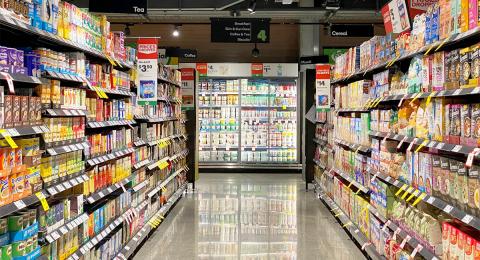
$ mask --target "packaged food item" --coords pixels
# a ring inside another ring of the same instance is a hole
[[[479,86],[480,70],[480,43],[470,47],[471,51],[470,53],[471,65],[471,78],[469,84],[470,85],[475,86]]]
[[[472,214],[477,215],[480,211],[480,177],[479,173],[480,167],[477,165],[472,165],[468,172],[468,204],[469,210]]]

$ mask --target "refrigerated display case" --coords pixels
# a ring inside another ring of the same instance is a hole
[[[200,166],[224,165],[229,166],[260,166],[264,165],[287,166],[298,165],[299,160],[298,109],[298,91],[296,74],[285,76],[274,76],[252,77],[239,72],[240,76],[229,75],[219,76],[203,76],[199,78],[197,95],[199,114],[199,158]]]

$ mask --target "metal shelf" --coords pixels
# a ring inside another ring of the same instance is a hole
[[[332,170],[338,175],[340,176],[352,185],[356,187],[359,190],[366,194],[368,194],[370,190],[366,187],[359,183],[355,180],[353,179],[347,174],[337,169],[333,168]]]
[[[470,226],[475,229],[480,231],[480,220],[478,217],[471,215],[456,207],[448,203],[437,197],[424,194],[427,195],[423,197],[422,202],[434,207],[446,213],[465,224]],[[404,188],[402,189],[407,190],[412,187],[403,182],[390,177],[382,173],[378,172],[374,173],[372,172],[370,173],[376,175],[380,179],[387,184],[391,185],[399,189]],[[412,188],[411,194],[416,193],[416,189]],[[421,192],[417,195],[420,196]]]
[[[82,78],[78,76],[74,75],[67,74],[58,72],[50,71],[46,71],[44,72],[43,73],[43,77],[50,79],[54,79],[56,80],[73,82],[78,83],[84,85],[86,85],[86,78]]]
[[[407,53],[400,57],[392,59],[388,61],[372,66],[367,69],[361,70],[341,78],[332,81],[332,84],[346,84],[355,81],[364,77],[368,73],[372,73],[376,71],[386,69],[393,64],[400,61],[409,60],[417,55],[426,53],[428,51],[433,50],[437,47],[443,44],[444,47],[454,45],[465,40],[472,39],[480,34],[480,28],[476,26],[476,28],[463,33],[456,34],[451,36],[445,40],[444,39],[423,47],[418,50]]]
[[[46,243],[44,244],[49,244],[59,239],[64,235],[71,231],[89,219],[89,217],[86,213],[82,213],[82,214],[70,220],[66,223],[59,227],[53,231],[49,232],[48,233],[45,238],[46,239]]]
[[[181,197],[187,186],[183,185],[183,186],[179,188],[163,206],[147,221],[146,221],[141,229],[134,235],[131,238],[123,247],[121,251],[116,255],[115,259],[129,259],[136,250],[142,243],[151,231],[155,229],[153,225],[149,225],[153,219],[159,218],[160,216],[164,217],[164,216]]]
[[[330,210],[339,212],[335,216],[339,221],[342,226],[355,240],[358,244],[362,246],[361,250],[365,252],[371,259],[385,259],[385,257],[381,256],[376,250],[372,243],[368,239],[351,220],[336,203],[323,192],[320,187],[315,187],[318,188],[319,198],[328,206]]]
[[[57,45],[70,48],[70,49],[80,51],[88,54],[102,59],[106,61],[108,60],[106,55],[100,51],[74,42],[37,28],[11,17],[5,14],[0,14],[0,26],[10,28],[11,30],[15,30],[27,35],[28,36],[32,35],[38,37],[40,40],[49,42],[53,45]],[[128,64],[122,61],[119,61],[114,58],[111,59],[123,67],[130,69],[133,68],[133,64]]]
[[[163,77],[158,77],[158,79],[159,81],[171,84],[179,88],[181,88],[181,83],[179,82],[175,82],[168,79],[162,78]]]
[[[148,159],[138,162],[132,166],[132,168],[134,171],[139,169],[151,163],[149,159]]]
[[[65,190],[76,186],[83,183],[84,182],[88,181],[89,179],[88,175],[84,173],[83,169],[82,171],[79,172],[71,175],[68,175],[57,180],[52,184],[47,186],[45,189],[48,193],[52,196],[64,191]]]
[[[61,154],[76,151],[85,149],[89,148],[89,144],[87,142],[81,141],[83,142],[75,143],[76,144],[63,145],[51,148],[49,148],[46,150],[47,154],[51,155],[52,156],[59,154]]]
[[[425,148],[431,148],[435,149],[439,151],[467,155],[474,151],[475,147],[464,145],[458,145],[446,143],[435,141],[431,141],[427,139],[418,138],[395,134],[375,131],[371,131],[369,134],[372,136],[380,138],[385,138],[392,140],[394,140],[408,144],[414,143],[412,144],[416,146],[420,146],[423,142]]]
[[[86,126],[86,129],[102,128],[106,127],[119,126],[125,126],[129,125],[136,124],[136,121],[134,120],[111,120],[113,121],[94,122],[88,122]]]
[[[6,80],[11,79],[13,82],[26,83],[37,85],[40,84],[47,84],[47,80],[37,77],[25,75],[24,74],[12,73],[3,72],[1,73],[0,74],[0,80]],[[0,16],[1,18],[1,13]]]
[[[112,160],[117,159],[126,155],[134,152],[136,150],[133,148],[126,148],[119,151],[114,152],[104,155],[95,157],[87,160],[87,164],[92,167]]]
[[[44,115],[42,116],[55,117],[61,117],[80,116],[85,116],[87,115],[87,111],[86,110],[78,109],[44,109],[42,114]]]
[[[10,128],[5,129],[6,133],[7,133],[12,137],[17,137],[29,135],[34,135],[38,134],[47,133],[51,131],[44,125],[39,125],[37,126],[21,126]]]
[[[86,197],[84,202],[90,204],[92,204],[100,200],[114,192],[119,189],[123,186],[130,182],[130,176],[121,181],[108,187],[94,193]]]
[[[371,151],[369,147],[352,143],[342,140],[338,139],[335,139],[335,141],[336,143],[341,145],[345,147],[348,147],[351,151],[355,151],[355,152],[359,151],[364,153],[368,153]]]
[[[154,196],[161,190],[171,181],[179,174],[187,169],[188,168],[184,167],[170,175],[170,176],[159,184],[153,189],[147,193],[147,195],[150,199],[151,198]]]

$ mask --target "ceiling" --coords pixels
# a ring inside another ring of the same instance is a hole
[[[282,23],[289,23],[308,20],[314,20],[317,22],[365,22],[380,23],[382,20],[379,10],[388,0],[340,0],[340,10],[336,11],[333,16],[331,11],[325,9],[325,0],[256,0],[256,14],[251,14],[246,10],[251,0],[148,0],[148,15],[108,14],[110,22],[124,23],[128,22],[135,23],[176,23],[183,22],[200,23],[202,22],[209,23],[209,17],[231,17],[234,10],[239,17],[249,18],[271,18],[273,23],[277,22]],[[72,0],[73,3],[80,7],[88,7],[89,0]],[[287,2],[291,2],[291,4],[283,4],[282,1]]]

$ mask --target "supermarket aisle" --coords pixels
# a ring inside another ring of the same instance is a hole
[[[253,174],[202,174],[195,194],[190,194],[181,200],[152,237],[148,240],[137,254],[135,259],[265,259],[365,259],[359,250],[340,227],[331,214],[315,196],[311,190],[306,194],[300,175],[287,174],[283,175]]]

